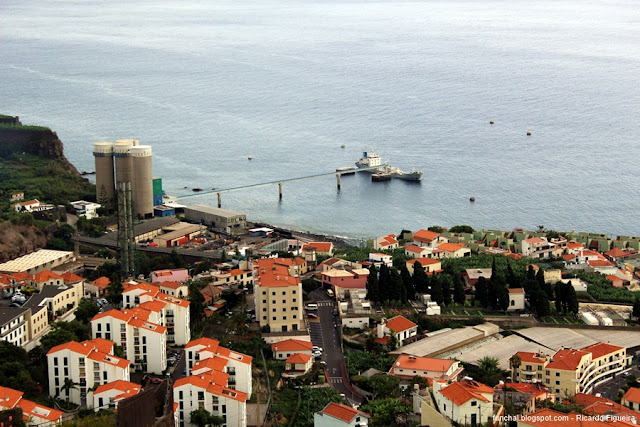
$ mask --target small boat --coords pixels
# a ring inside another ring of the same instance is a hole
[[[494,121],[490,121],[490,124],[494,124]]]
[[[192,190],[193,192],[197,192],[204,191],[200,188],[193,188]]]
[[[341,144],[341,148],[345,148],[347,146],[345,144]]]
[[[470,197],[470,202],[475,202],[475,197]]]
[[[253,157],[250,155],[248,156],[248,160],[252,160]]]
[[[531,132],[527,132],[527,136],[531,136],[533,134]]]
[[[391,180],[391,173],[383,172],[377,172],[371,175],[372,182],[382,182]]]
[[[345,167],[340,167],[336,168],[336,172],[340,173],[342,175],[350,175],[355,174],[356,168],[352,166],[343,166]]]

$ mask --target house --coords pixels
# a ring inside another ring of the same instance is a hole
[[[612,400],[600,396],[583,393],[578,393],[563,401],[566,403],[572,403],[583,407],[581,413],[609,421],[618,420],[623,420],[636,425],[640,419],[640,413],[634,411],[627,407],[617,403]]]
[[[515,368],[513,378],[519,382],[542,382],[559,400],[560,396],[573,395],[580,392],[591,393],[594,388],[607,381],[618,373],[624,370],[627,365],[627,356],[624,348],[605,343],[597,343],[579,350],[561,348],[552,356],[539,353],[519,352],[515,353],[520,357],[521,363]]]
[[[157,270],[151,272],[150,280],[152,283],[169,281],[176,282],[185,282],[189,279],[188,270],[186,269],[165,269],[163,270]]]
[[[26,201],[21,201],[10,205],[17,212],[34,212],[39,210],[42,205],[37,199]]]
[[[277,259],[260,259],[255,264],[254,275],[255,283],[254,292],[256,316],[261,328],[267,326],[271,332],[282,332],[302,330],[305,326],[304,317],[304,312],[302,307],[303,299],[302,287],[300,277],[291,275],[289,266],[281,263]]]
[[[53,427],[62,423],[62,418],[63,412],[55,409],[44,406],[32,401],[23,398],[23,392],[6,387],[0,386],[0,411],[9,410],[16,408],[21,409],[26,426]],[[7,425],[18,425],[9,422]]]
[[[374,250],[387,250],[396,249],[399,247],[399,243],[395,234],[390,234],[385,236],[379,237],[373,240],[373,246],[372,244]]]
[[[478,268],[473,269],[466,269],[462,274],[463,279],[465,283],[465,289],[471,289],[475,290],[475,286],[477,282],[480,277],[484,277],[486,280],[490,280],[492,275],[492,268],[486,268],[482,269]]]
[[[412,276],[414,273],[414,264],[419,263],[427,274],[433,274],[442,271],[442,265],[441,261],[437,259],[427,258],[419,258],[415,259],[411,259],[406,261],[407,268]]]
[[[337,287],[345,289],[366,289],[366,284],[370,270],[365,268],[357,268],[346,267],[342,268],[331,269],[323,272],[322,271],[321,278],[323,286],[332,288],[335,292]]]
[[[116,410],[119,402],[130,397],[137,395],[141,390],[141,386],[132,382],[121,380],[118,380],[101,385],[93,392],[93,408],[95,412],[103,409]]]
[[[622,288],[624,287],[625,281],[628,285],[630,281],[626,281],[620,278],[615,275],[607,275],[605,278],[611,282],[613,287]]]
[[[310,371],[313,364],[313,356],[306,354],[294,353],[286,359],[285,364],[285,368],[282,375],[284,377],[290,377],[288,378],[297,377],[303,375]]]
[[[392,267],[393,263],[392,256],[387,254],[379,253],[370,253],[369,255],[369,259],[372,263],[378,267],[379,267],[383,264],[388,267]]]
[[[353,262],[345,260],[340,258],[333,257],[327,259],[322,262],[316,267],[316,271],[324,272],[324,271],[346,267],[350,267],[357,268],[357,264]]]
[[[253,271],[249,270],[235,269],[227,271],[220,271],[216,270],[209,273],[212,280],[211,284],[215,286],[222,286],[239,285],[245,287],[253,283]]]
[[[10,197],[10,201],[19,201],[24,200],[24,193],[23,191],[20,191],[16,192],[12,192]]]
[[[511,288],[508,290],[509,294],[509,306],[506,311],[525,310],[525,295],[524,288]]]
[[[303,354],[311,356],[312,354],[312,346],[313,348],[312,342],[295,339],[288,339],[283,341],[282,341],[271,344],[271,348],[273,355],[274,359],[279,360],[285,360],[289,357],[294,354]]]
[[[537,258],[541,259],[548,258],[552,255],[555,249],[555,244],[548,242],[546,237],[534,237],[525,239],[521,242],[521,246],[522,254],[526,257]]]
[[[75,209],[76,215],[79,217],[84,217],[88,219],[98,218],[97,208],[101,208],[101,204],[82,200],[70,202],[71,206]]]
[[[207,306],[212,306],[215,302],[220,300],[222,296],[222,289],[213,285],[209,284],[200,291],[204,298],[204,304]]]
[[[152,311],[140,308],[121,310],[114,309],[95,315],[91,320],[92,337],[112,340],[123,347],[127,359],[131,361],[132,368],[139,371],[161,374],[167,369],[166,349],[167,345],[167,328],[159,324],[159,316],[153,316]]]
[[[470,379],[464,380],[447,384],[447,381],[439,380],[433,382],[433,393],[439,412],[452,421],[464,425],[472,425],[488,423],[501,414],[503,409],[502,406],[494,409],[493,400],[493,396],[494,392],[493,388],[486,385]]]
[[[434,252],[434,257],[441,258],[459,258],[466,257],[471,255],[471,250],[462,243],[448,243],[450,242],[439,245]]]
[[[548,390],[543,384],[537,382],[535,383],[509,383],[499,384],[494,387],[494,402],[505,405],[507,402],[515,408],[520,413],[528,414],[536,411],[536,401],[549,399],[555,401],[555,395]]]
[[[6,341],[21,348],[29,341],[28,324],[27,320],[31,312],[27,308],[21,307],[17,308],[9,307],[4,308],[0,308],[0,340]]]
[[[640,388],[630,387],[622,398],[621,404],[631,409],[636,411],[640,411]]]
[[[420,258],[429,257],[433,250],[422,246],[412,244],[404,247],[404,253],[407,258]]]
[[[439,380],[456,381],[464,369],[463,367],[460,367],[458,362],[450,359],[429,358],[403,354],[398,357],[390,369],[389,374],[405,379],[410,379],[416,376]]]
[[[623,421],[610,422],[605,418],[598,418],[574,412],[568,413],[559,412],[551,409],[543,409],[518,418],[517,423],[517,427],[550,427],[556,425],[560,425],[564,427],[608,427],[612,426],[619,427],[626,427],[630,424]]]
[[[402,316],[397,316],[389,320],[383,319],[374,331],[377,337],[375,342],[385,345],[389,342],[389,338],[392,330],[394,332],[400,346],[404,345],[408,339],[417,335],[417,330],[418,328],[416,324]]]
[[[604,256],[610,261],[617,264],[617,263],[621,262],[625,259],[633,256],[638,253],[634,250],[624,250],[616,247],[604,253]]]
[[[332,256],[334,248],[332,242],[311,242],[306,244],[301,248],[302,252],[314,252],[318,255],[323,256]]]
[[[241,391],[230,388],[225,384],[221,384],[216,376],[212,374],[204,374],[200,375],[192,375],[177,379],[173,386],[173,401],[178,404],[177,417],[180,427],[191,425],[191,412],[201,408],[206,408],[212,415],[223,417],[224,425],[228,427],[246,427],[247,423],[246,416],[246,408],[247,394]]]
[[[228,382],[225,386],[241,391],[250,397],[252,393],[252,378],[251,374],[252,364],[252,357],[244,354],[233,351],[219,345],[219,341],[209,338],[201,338],[190,341],[185,347],[185,356],[187,375],[193,374],[197,364],[209,359],[219,360],[218,371],[228,374]]]
[[[412,244],[418,246],[433,249],[437,248],[440,245],[449,241],[448,238],[436,232],[421,229],[413,234],[412,240]]]
[[[89,282],[85,284],[85,294],[90,297],[100,298],[104,297],[107,289],[111,282],[109,278],[104,276],[102,276],[97,279],[93,281]]]
[[[314,414],[314,427],[363,427],[369,424],[370,419],[370,415],[366,413],[340,403],[331,402],[320,411]]]
[[[91,408],[93,406],[92,387],[96,384],[105,384],[118,380],[129,381],[129,360],[115,356],[113,350],[114,342],[99,338],[81,342],[72,341],[53,347],[47,354],[47,360],[49,383],[49,395],[67,399],[73,403]],[[64,386],[66,378],[77,384],[76,388],[66,390]]]
[[[181,282],[167,281],[156,283],[157,282],[151,283],[160,287],[160,292],[174,297],[181,298],[188,296],[189,292],[187,284]]]
[[[37,291],[41,291],[44,285],[52,285],[52,286],[65,284],[61,276],[56,274],[49,270],[45,270],[37,273],[33,275],[32,285]]]

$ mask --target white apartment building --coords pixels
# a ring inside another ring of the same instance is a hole
[[[9,307],[0,309],[0,340],[6,341],[17,346],[21,347],[29,341],[27,316],[31,313],[28,309],[16,308]]]
[[[93,402],[91,388],[96,384],[105,384],[119,380],[129,381],[129,360],[120,358],[113,354],[114,342],[99,338],[82,342],[71,341],[54,347],[47,353],[47,358],[50,396],[57,396],[62,399],[67,399],[67,392],[63,390],[66,378],[72,381],[78,385],[68,391],[68,397],[70,402],[92,408]]]
[[[165,371],[167,366],[166,351],[166,327],[153,322],[152,312],[139,307],[121,311],[113,309],[96,315],[91,321],[92,337],[112,340],[122,346],[126,356],[132,363],[132,368],[140,371],[161,374]]]
[[[531,238],[525,239],[521,242],[522,252],[525,257],[542,258],[547,258],[551,256],[555,250],[555,244],[548,242],[547,237],[535,237]]]
[[[216,377],[204,374],[199,376],[193,375],[178,379],[174,384],[173,389],[174,402],[178,404],[176,417],[181,427],[189,425],[191,421],[190,416],[191,412],[198,409],[205,409],[213,415],[221,416],[224,420],[224,427],[246,427],[246,406],[247,394],[240,391],[229,388],[224,385],[216,383]]]
[[[55,409],[44,406],[32,401],[23,398],[23,392],[9,388],[0,386],[0,411],[9,410],[16,408],[21,408],[26,426],[51,427],[56,426],[62,423],[62,418],[63,412]],[[7,425],[13,425],[10,420]]]
[[[189,341],[191,336],[190,329],[190,302],[186,300],[162,293],[159,286],[143,283],[137,284],[127,284],[122,294],[124,308],[131,308],[139,305],[150,311],[155,312],[157,317],[150,318],[150,321],[155,322],[167,328],[167,342],[176,345],[186,345]]]
[[[215,369],[228,374],[229,374],[228,384],[224,385],[243,392],[249,397],[252,395],[252,378],[251,374],[252,364],[252,357],[219,346],[219,341],[209,338],[199,338],[188,343],[185,347],[186,367],[187,375],[190,375],[198,362],[213,358],[224,360],[225,362],[223,369]],[[223,363],[218,360],[219,366]]]

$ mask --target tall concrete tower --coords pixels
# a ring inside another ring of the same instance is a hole
[[[131,148],[129,154],[133,161],[134,179],[132,185],[132,191],[134,211],[135,216],[140,216],[144,218],[153,216],[154,211],[153,196],[152,156],[152,147],[148,145],[141,145]]]
[[[131,149],[139,143],[137,140],[129,139],[124,139],[120,140],[117,140],[113,148],[113,154],[115,158],[115,183],[125,182],[129,182],[133,183],[134,178],[133,161],[129,154]]]
[[[93,152],[95,160],[96,182],[96,200],[103,205],[111,208],[115,206],[116,199],[115,195],[114,176],[113,142],[95,142]]]

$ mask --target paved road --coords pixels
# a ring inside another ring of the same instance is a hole
[[[635,375],[637,379],[640,375],[640,369],[636,367],[628,371],[615,376],[605,384],[598,387],[593,391],[593,394],[600,393],[604,397],[613,400],[618,394],[619,389],[626,385],[626,377],[629,375]]]
[[[323,348],[323,355],[322,357],[325,362],[330,384],[333,388],[344,394],[350,402],[357,404],[361,404],[361,399],[351,393],[344,382],[342,368],[344,364],[341,342],[341,330],[339,326],[340,322],[338,317],[334,317],[332,312],[335,307],[335,300],[331,299],[327,296],[326,291],[320,289],[315,291],[311,292],[310,296],[316,300],[318,304],[318,319],[310,321],[311,336],[313,344]]]

